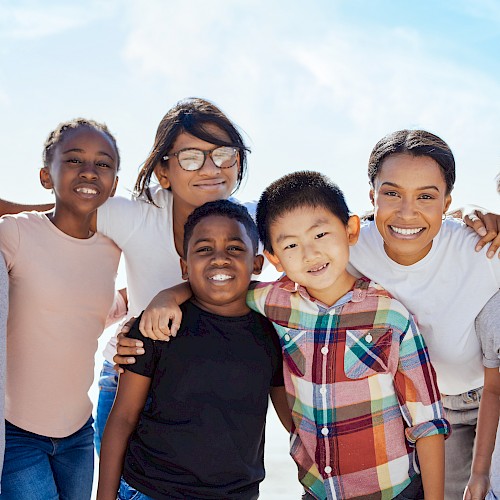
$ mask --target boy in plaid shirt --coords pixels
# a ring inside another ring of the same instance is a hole
[[[267,257],[284,276],[275,283],[255,285],[248,295],[246,303],[272,320],[280,337],[284,356],[285,385],[294,424],[291,441],[291,453],[299,468],[299,478],[306,490],[304,498],[424,498],[443,498],[444,470],[444,436],[449,433],[449,425],[444,417],[435,375],[424,342],[409,312],[383,288],[366,278],[357,279],[346,271],[350,246],[355,244],[359,233],[359,217],[350,215],[342,193],[328,178],[316,172],[297,172],[285,176],[269,186],[260,198],[257,210],[257,224]]]

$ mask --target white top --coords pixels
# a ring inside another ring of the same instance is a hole
[[[7,331],[7,377],[5,407],[5,418],[18,427],[47,437],[65,437],[79,430],[92,414],[92,404],[88,396],[94,374],[94,357],[114,296],[114,285],[121,251],[111,240],[97,233],[89,239],[76,239],[59,230],[43,213],[27,212],[11,216],[5,216],[0,219],[0,249],[4,256],[9,274],[9,311]]]
[[[476,319],[476,330],[481,346],[483,357],[483,363],[486,368],[500,368],[500,292],[497,292],[489,301],[482,310]]]
[[[485,257],[486,247],[479,253],[474,250],[478,236],[462,223],[453,219],[446,219],[434,241],[431,250],[421,261],[409,266],[400,265],[389,258],[383,247],[383,240],[374,222],[367,222],[362,225],[359,241],[351,250],[350,271],[356,274],[364,274],[379,283],[407,307],[414,316],[428,346],[430,357],[436,371],[441,392],[449,395],[460,394],[482,386],[484,378],[481,352],[475,329],[475,318],[491,297],[500,289],[500,258],[489,259]]]
[[[151,189],[152,196],[157,206],[140,199],[129,199],[122,197],[109,198],[106,203],[98,209],[97,226],[98,231],[112,239],[122,250],[126,268],[128,300],[128,318],[139,315],[148,305],[157,293],[164,289],[182,282],[180,259],[174,244],[173,221],[173,199],[171,191],[157,186]],[[111,337],[103,353],[106,360],[113,363],[113,357],[116,352],[116,337]],[[244,204],[252,216],[255,209],[255,203]]]

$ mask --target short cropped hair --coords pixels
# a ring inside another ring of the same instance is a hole
[[[117,157],[117,170],[119,170],[120,162],[120,156],[118,147],[115,138],[106,125],[91,119],[79,118],[60,123],[49,135],[44,143],[43,160],[44,167],[49,168],[53,160],[55,148],[63,139],[68,132],[82,128],[88,128],[102,133],[108,137],[114,147]]]
[[[273,253],[270,235],[270,226],[278,219],[287,213],[301,207],[324,208],[340,219],[343,224],[347,225],[350,213],[343,194],[339,187],[326,176],[318,172],[310,171],[299,171],[284,176],[277,180],[267,187],[261,196],[257,205],[256,218],[259,237],[266,251]]]
[[[199,222],[205,218],[211,216],[220,216],[235,220],[243,224],[252,243],[252,248],[255,256],[258,252],[258,241],[259,243],[257,228],[255,223],[245,207],[237,203],[227,200],[216,200],[204,204],[194,210],[189,216],[185,224],[184,229],[183,252],[185,258],[187,255],[188,245],[193,233],[194,229]]]
[[[454,157],[450,147],[444,140],[432,133],[424,130],[413,130],[403,129],[389,134],[380,139],[374,147],[370,155],[368,166],[368,174],[371,185],[373,186],[376,178],[382,166],[385,159],[396,154],[407,154],[413,156],[423,156],[432,158],[439,166],[442,172],[446,185],[446,194],[450,194],[453,189],[456,177]]]

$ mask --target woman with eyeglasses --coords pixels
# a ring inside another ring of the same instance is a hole
[[[246,172],[246,155],[249,150],[246,146],[238,129],[214,104],[199,98],[189,98],[178,103],[168,111],[159,124],[152,150],[138,175],[132,199],[117,196],[107,201],[97,213],[97,230],[111,238],[122,250],[126,267],[129,311],[128,318],[139,315],[159,291],[182,281],[179,258],[183,253],[182,248],[184,224],[192,211],[206,202],[228,198],[238,189]],[[118,377],[113,368],[113,359],[116,349],[116,337],[112,337],[104,351],[105,359],[99,382],[99,395],[96,417],[96,447],[99,454],[102,434],[115,397]],[[152,186],[153,176],[159,182]],[[252,213],[256,207],[248,207]]]

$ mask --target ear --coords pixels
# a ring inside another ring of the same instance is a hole
[[[170,188],[170,182],[168,178],[168,167],[161,162],[160,160],[155,167],[154,170],[155,176],[157,177],[158,181],[162,188],[166,189]]]
[[[111,192],[109,197],[113,197],[115,194],[117,187],[119,179],[117,175],[114,182],[114,185]]]
[[[347,235],[349,246],[355,245],[359,237],[360,231],[360,218],[356,215],[352,215],[349,219],[346,227]]]
[[[260,254],[259,254],[254,257],[253,272],[252,274],[257,275],[261,273],[264,262],[264,256]]]
[[[374,188],[372,187],[369,192],[369,197],[371,202],[373,206],[375,205],[374,198]]]
[[[452,201],[452,197],[451,194],[447,194],[445,198],[445,205],[443,209],[443,213],[446,214],[450,206]]]
[[[264,254],[271,264],[275,267],[278,272],[284,272],[284,270],[278,257],[265,250],[264,249]]]
[[[42,185],[45,189],[52,189],[53,187],[53,183],[50,174],[49,169],[46,167],[42,167],[40,170],[40,181]]]
[[[182,273],[182,279],[188,281],[189,279],[188,268],[187,263],[182,257],[180,260],[181,271]]]

